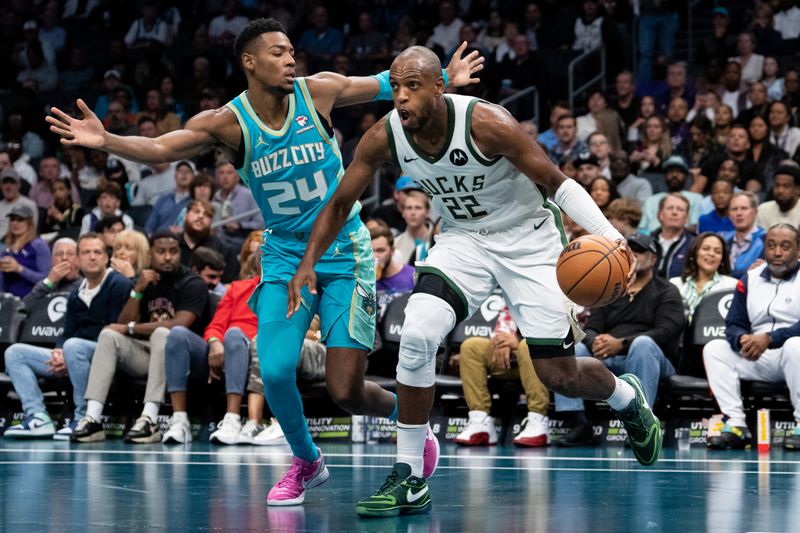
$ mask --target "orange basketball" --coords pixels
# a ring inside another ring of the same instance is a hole
[[[561,289],[570,300],[583,307],[594,307],[606,305],[614,301],[627,290],[627,277],[630,266],[627,256],[612,240],[596,235],[585,235],[570,242],[563,250],[558,260],[556,270],[558,283]]]

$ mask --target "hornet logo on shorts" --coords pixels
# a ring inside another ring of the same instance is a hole
[[[372,316],[376,313],[376,297],[374,293],[370,293],[359,284],[356,284],[356,292],[358,296],[360,305],[362,309],[367,315]]]
[[[457,166],[462,166],[468,163],[468,159],[467,154],[463,150],[455,149],[450,152],[450,156],[449,156],[451,163]]]
[[[299,115],[301,116],[296,117],[295,121],[301,128],[306,126],[308,122],[308,117],[304,115]]]

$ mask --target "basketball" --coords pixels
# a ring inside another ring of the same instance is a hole
[[[627,278],[630,265],[626,255],[615,242],[597,235],[586,235],[573,240],[564,248],[558,260],[556,270],[558,284],[566,296],[576,304],[586,307],[594,307],[606,305],[614,301],[627,290]]]

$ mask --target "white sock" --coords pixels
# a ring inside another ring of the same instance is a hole
[[[174,422],[188,422],[188,415],[186,411],[176,411],[173,413],[172,420]]]
[[[614,391],[610,397],[606,401],[611,409],[618,412],[623,410],[629,406],[631,401],[633,401],[636,395],[634,388],[628,383],[614,376],[616,386]]]
[[[90,417],[94,420],[99,422],[101,420],[104,404],[98,401],[92,400],[87,400],[86,416]]]
[[[148,416],[153,422],[157,421],[160,405],[160,404],[153,402],[146,402],[141,415]]]
[[[422,477],[424,461],[423,457],[425,445],[425,438],[428,424],[422,424],[418,425],[410,424],[405,424],[398,421],[397,426],[397,462],[410,465],[412,475],[418,477]]]
[[[226,419],[233,420],[233,421],[240,422],[240,415],[236,413],[231,413],[229,412],[224,415],[225,420]]]

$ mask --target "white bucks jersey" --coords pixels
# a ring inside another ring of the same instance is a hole
[[[396,110],[392,111],[386,124],[389,141],[394,156],[404,175],[410,176],[432,200],[435,208],[442,215],[443,228],[484,229],[495,230],[510,226],[525,218],[539,218],[551,214],[552,204],[548,204],[544,193],[504,157],[486,158],[473,142],[471,134],[471,119],[474,106],[482,100],[465,96],[448,94],[444,96],[447,109],[447,137],[441,152],[433,157],[424,153],[402,127]]]

